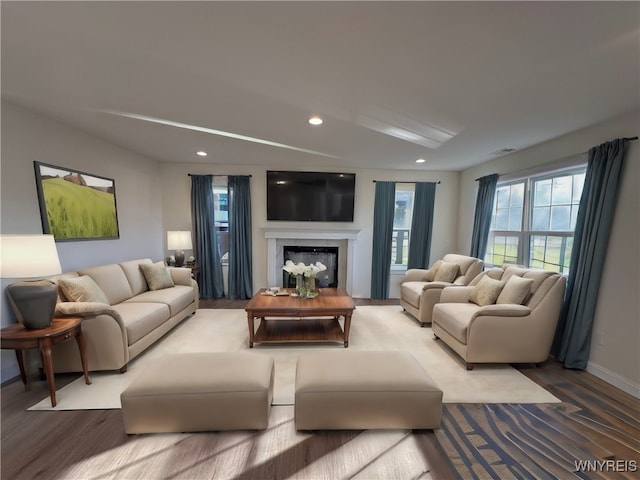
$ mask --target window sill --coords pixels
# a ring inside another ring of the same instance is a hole
[[[390,268],[390,272],[393,274],[400,274],[400,273],[404,274],[407,270],[407,266],[405,265],[391,265]]]

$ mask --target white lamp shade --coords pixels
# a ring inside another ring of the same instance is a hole
[[[181,250],[192,249],[191,232],[189,231],[167,231],[167,242],[169,250]]]
[[[0,278],[24,278],[43,277],[62,273],[61,267],[53,235],[0,235]]]

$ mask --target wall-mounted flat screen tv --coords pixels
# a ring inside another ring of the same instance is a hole
[[[355,174],[349,173],[309,172],[287,171],[267,171],[267,220],[291,221],[352,222],[354,217]]]

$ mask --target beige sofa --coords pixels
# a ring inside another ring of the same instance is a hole
[[[466,286],[482,271],[483,262],[477,258],[455,254],[447,254],[442,259],[435,262],[428,270],[420,269],[409,269],[405,274],[400,291],[400,303],[403,308],[417,319],[422,326],[432,323],[432,311],[435,304],[439,301],[442,290],[446,287],[453,286]],[[443,263],[449,266],[453,264],[458,266],[456,271],[441,269]]]
[[[169,268],[171,287],[150,290],[140,265],[154,266],[150,259],[139,259],[116,264],[101,265],[49,278],[59,285],[59,300],[56,306],[56,316],[83,316],[82,331],[87,343],[88,365],[89,370],[115,370],[126,371],[128,362],[140,354],[180,322],[195,312],[198,307],[199,293],[198,286],[191,276],[191,270],[187,268]],[[70,372],[83,371],[75,342],[64,342],[55,346],[53,352],[54,371],[59,372]],[[69,301],[64,289],[67,283],[63,279],[85,280],[98,287],[87,295],[78,297],[90,301]],[[103,301],[95,301],[95,296]]]
[[[465,360],[468,371],[472,369],[475,363],[541,363],[547,360],[557,325],[566,287],[566,278],[558,273],[512,266],[502,269],[496,269],[483,272],[468,287],[444,288],[438,304],[433,309],[432,329],[435,336],[443,341]],[[482,295],[481,282],[498,288],[490,294]],[[494,281],[484,281],[483,277],[489,277]],[[473,303],[470,298],[482,304]]]

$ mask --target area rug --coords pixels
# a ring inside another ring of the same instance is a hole
[[[352,318],[349,350],[400,350],[410,352],[424,367],[437,385],[444,391],[444,403],[557,403],[561,401],[511,366],[502,364],[478,365],[471,371],[467,371],[461,358],[441,341],[435,341],[430,328],[423,328],[398,306],[361,306],[356,309]],[[120,394],[153,360],[167,355],[191,352],[218,351],[248,351],[248,330],[245,311],[241,309],[201,309],[170,332],[154,346],[131,362],[126,373],[110,372],[91,372],[92,385],[86,385],[81,377],[56,392],[57,406],[52,409],[48,396],[28,410],[121,409]],[[309,343],[305,344],[258,344],[251,350],[257,354],[271,356],[275,360],[274,405],[293,405],[295,368],[298,356],[314,350],[344,351],[341,343]]]

